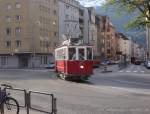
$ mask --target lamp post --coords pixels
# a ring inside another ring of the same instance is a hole
[[[36,67],[35,66],[35,56],[36,52],[35,41],[35,33],[34,33],[37,25],[40,26],[41,26],[41,25],[40,21],[36,20],[38,21],[33,22],[32,29],[32,68]]]

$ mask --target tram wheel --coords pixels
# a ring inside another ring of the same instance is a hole
[[[63,76],[63,80],[67,80],[67,77],[64,73]]]
[[[85,81],[89,80],[89,76],[81,78],[81,80]]]
[[[56,77],[60,78],[58,77],[60,77],[60,73],[56,73]]]

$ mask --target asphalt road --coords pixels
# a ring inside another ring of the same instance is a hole
[[[106,73],[102,73],[102,68],[96,69],[94,70],[94,74],[89,81],[85,82],[73,82],[61,80],[56,78],[54,73],[50,71],[46,70],[12,70],[0,71],[0,83],[6,83],[11,84],[13,87],[26,89],[28,90],[41,91],[45,92],[52,93],[57,97],[57,102],[58,114],[150,114],[150,75],[149,71],[142,66],[129,65],[128,68],[120,70],[115,66],[111,66],[111,68],[109,68],[115,72]],[[39,109],[47,110],[50,111],[50,105],[47,103],[50,102],[49,97],[32,94],[32,105]],[[23,101],[23,97],[22,93],[16,93],[14,91],[12,95],[18,99],[20,104],[24,104]],[[31,114],[43,114],[36,112],[31,112]],[[22,109],[21,114],[25,114]]]

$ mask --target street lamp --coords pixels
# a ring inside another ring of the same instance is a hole
[[[38,20],[34,22],[33,21],[32,30],[32,66],[34,69],[35,65],[35,56],[36,52],[35,41],[35,33],[34,33],[37,25],[39,28],[41,25],[40,21]]]

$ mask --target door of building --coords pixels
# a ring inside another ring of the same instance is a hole
[[[28,68],[28,62],[29,60],[27,56],[20,56],[19,59],[19,66],[22,68]]]

